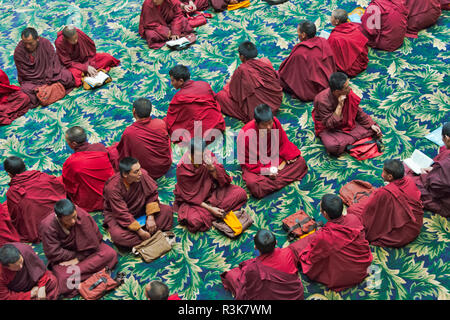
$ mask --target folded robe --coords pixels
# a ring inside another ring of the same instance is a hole
[[[120,64],[120,61],[107,53],[97,53],[94,41],[82,31],[78,29],[76,29],[78,36],[78,42],[74,46],[65,40],[62,31],[58,32],[55,44],[57,54],[63,66],[67,68],[72,74],[74,78],[76,87],[81,86],[82,82],[81,81],[83,74],[87,74],[88,66],[92,66],[96,69],[104,69],[105,71],[109,71],[111,67],[114,67]]]
[[[337,69],[345,73],[350,77],[354,77],[366,69],[369,61],[368,56],[368,49],[367,44],[368,40],[360,30],[359,24],[350,22],[340,24],[333,29],[328,39],[330,46],[333,51]]]
[[[40,288],[45,286],[46,300],[56,300],[58,296],[58,283],[55,277],[51,272],[47,270],[43,262],[33,250],[31,246],[21,243],[15,242],[11,243],[18,250],[23,258],[23,265],[21,271],[12,271],[0,264],[0,300],[31,300],[31,290],[36,286]]]
[[[251,59],[244,62],[239,66],[233,74],[228,85],[224,87],[221,91],[217,93],[216,98],[221,107],[222,113],[236,118],[246,123],[250,121],[254,118],[254,110],[256,106],[264,103],[270,106],[275,116],[282,102],[283,95],[278,74],[273,68],[269,60],[265,58],[261,59]]]
[[[179,0],[166,0],[159,6],[155,5],[152,0],[145,0],[142,6],[139,25],[139,33],[142,38],[146,39],[149,48],[158,49],[164,46],[165,42],[169,40],[168,36],[170,31],[172,35],[184,36],[193,32],[192,28],[189,24],[181,9]]]
[[[361,18],[361,30],[368,39],[368,45],[370,47],[387,51],[394,51],[402,46],[407,29],[408,11],[405,0],[372,0]],[[381,18],[377,18],[381,13]]]
[[[247,202],[247,195],[245,190],[240,187],[231,184],[232,179],[221,164],[217,163],[215,156],[211,153],[217,175],[217,180],[212,177],[205,165],[201,165],[197,168],[190,162],[190,152],[187,152],[183,157],[178,165],[176,170],[177,182],[174,192],[175,198],[174,209],[178,214],[178,219],[181,224],[186,225],[190,232],[206,231],[210,229],[213,223],[216,219],[209,211],[199,206],[203,202],[207,203],[212,206],[220,208],[226,212],[238,210]]]
[[[293,92],[296,97],[303,101],[312,101],[317,94],[323,90],[329,87],[328,80],[332,73],[336,72],[336,64],[333,52],[327,40],[321,37],[315,37],[298,43],[292,50],[290,54],[281,64],[278,71],[283,89],[288,92]]]
[[[32,242],[36,243],[41,241],[38,231],[39,223],[53,211],[55,203],[60,200],[66,198],[66,194],[64,186],[61,181],[54,176],[34,170],[30,170],[16,175],[10,180],[9,188],[6,194],[8,209],[12,222],[20,236],[22,242]]]
[[[165,174],[170,169],[172,162],[172,153],[170,139],[165,121],[158,119],[147,118],[149,119],[141,119],[135,122],[124,130],[120,141],[117,146],[117,150],[119,155],[119,159],[126,157],[133,157],[139,160],[140,165],[145,169],[152,178],[156,180]]]
[[[435,24],[439,18],[441,14],[441,5],[440,0],[406,0],[406,6],[409,12],[407,26],[407,30],[406,37],[417,38],[417,35],[420,30],[425,29]]]
[[[101,143],[93,144],[86,142],[76,148],[74,153],[64,162],[62,170],[62,177],[65,188],[69,197],[74,203],[88,212],[99,211],[103,210],[103,190],[105,182],[115,173],[110,162],[106,148]]]
[[[17,118],[23,115],[27,112],[30,107],[30,99],[27,94],[21,91],[19,86],[10,85],[9,79],[5,72],[0,69],[0,125],[6,125],[10,124]]]
[[[69,93],[75,84],[74,79],[70,71],[61,65],[60,61],[51,42],[45,38],[39,37],[39,43],[35,52],[31,54],[26,50],[22,40],[18,44],[14,52],[14,60],[16,65],[18,76],[18,80],[21,86],[21,90],[29,96],[31,102],[31,106],[35,107],[39,105],[39,101],[36,96],[35,89],[41,86],[59,82],[66,88],[66,94]]]
[[[415,240],[420,233],[423,223],[423,206],[420,197],[420,193],[413,180],[409,176],[396,180],[383,187],[376,190],[366,199],[349,207],[347,213],[360,216],[364,225],[366,234],[366,239],[373,245],[385,247],[402,247]]]

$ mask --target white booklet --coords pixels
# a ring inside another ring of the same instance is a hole
[[[429,134],[425,136],[425,138],[435,143],[440,147],[441,147],[445,144],[444,143],[442,140],[442,130],[443,126],[441,126]]]
[[[188,43],[189,45],[190,41],[185,37],[181,37],[181,38],[175,40],[171,40],[166,42],[166,45],[172,47],[178,45],[182,45],[186,43]]]
[[[420,151],[416,149],[412,154],[410,158],[404,159],[403,162],[412,170],[417,174],[421,174],[421,169],[429,167],[433,164],[434,161],[430,158]]]
[[[110,76],[102,71],[99,71],[95,77],[85,77],[84,80],[87,83],[92,87],[103,85],[106,79],[107,80],[109,77]]]
[[[330,32],[326,30],[321,30],[320,34],[318,36],[323,38],[328,39],[330,35]]]

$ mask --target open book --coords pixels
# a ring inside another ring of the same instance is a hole
[[[410,158],[404,159],[403,162],[412,170],[417,174],[421,174],[421,169],[429,167],[433,164],[434,161],[430,158],[420,151],[416,149],[413,153]]]
[[[435,143],[440,147],[441,147],[445,144],[444,143],[442,139],[442,130],[443,126],[441,126],[429,134],[425,136],[425,138]]]
[[[108,78],[110,78],[110,76],[102,71],[99,71],[95,77],[85,77],[83,80],[91,86],[92,88],[103,85]]]
[[[181,37],[181,38],[174,40],[167,41],[166,44],[167,46],[172,47],[179,45],[185,45],[190,44],[190,41],[185,37]]]
[[[330,32],[327,30],[321,30],[320,34],[318,36],[323,38],[328,39],[330,35]]]

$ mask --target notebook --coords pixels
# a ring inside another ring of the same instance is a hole
[[[92,87],[94,88],[95,87],[103,85],[104,83],[110,76],[102,71],[99,71],[95,77],[85,77],[83,80],[87,83]]]
[[[145,215],[143,215],[139,217],[135,220],[142,226],[145,226],[146,224],[146,220],[147,216]]]
[[[360,15],[355,13],[356,14],[352,14],[348,16],[348,19],[352,22],[357,23],[361,23],[361,17]]]
[[[403,162],[413,171],[417,174],[421,174],[421,169],[430,167],[433,163],[433,160],[420,151],[416,149],[412,154],[410,158],[404,159]]]
[[[435,143],[440,147],[441,147],[445,144],[444,143],[442,140],[442,130],[443,126],[440,126],[440,127],[429,134],[425,136],[425,138]]]

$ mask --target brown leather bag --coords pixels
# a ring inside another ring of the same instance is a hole
[[[175,240],[175,234],[169,231],[165,232],[158,230],[152,237],[144,241],[138,245],[132,248],[132,252],[137,255],[139,255],[143,258],[145,262],[149,263],[157,259],[172,249],[172,245]]]
[[[323,222],[317,222],[312,218],[307,215],[303,210],[300,210],[295,213],[282,220],[282,226],[284,230],[288,232],[288,240],[291,241],[296,240],[316,231],[318,229],[323,226]]]
[[[47,106],[65,97],[66,93],[66,91],[64,87],[60,82],[57,82],[50,85],[44,85],[40,87],[37,88],[37,90],[36,95],[42,106]]]
[[[90,277],[81,283],[79,287],[79,292],[84,299],[89,300],[97,300],[101,298],[104,294],[120,285],[122,281],[117,281],[112,278],[109,271],[105,268],[100,271],[94,274]]]
[[[340,196],[343,201],[347,206],[351,206],[352,204],[361,202],[364,199],[370,196],[370,194],[377,189],[373,187],[371,183],[365,181],[359,180],[354,180],[349,182],[342,187],[339,192]]]
[[[252,225],[254,221],[251,217],[244,209],[234,212],[234,213],[238,219],[242,226],[242,231],[239,235],[235,235],[235,230],[234,232],[230,226],[229,226],[221,219],[214,221],[213,221],[212,225],[218,230],[228,237],[234,239],[232,238],[236,238]]]

